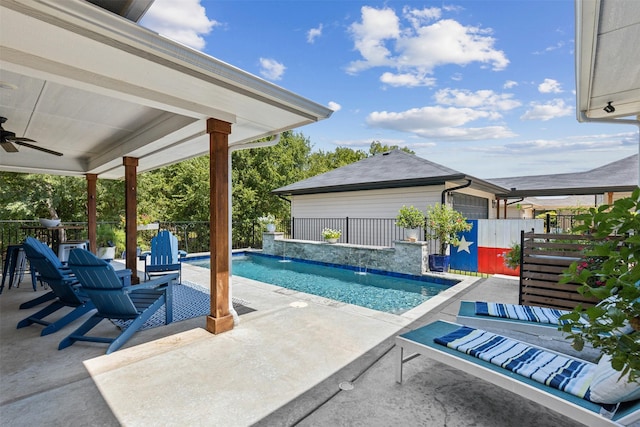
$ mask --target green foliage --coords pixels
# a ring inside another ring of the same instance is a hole
[[[400,227],[407,228],[416,228],[424,226],[425,222],[425,216],[423,212],[417,208],[416,209],[413,205],[408,207],[405,205],[403,205],[398,214],[396,218],[396,225]]]
[[[445,255],[449,244],[458,246],[460,242],[457,233],[471,230],[472,224],[466,222],[466,218],[462,214],[451,207],[445,204],[436,203],[435,205],[427,207],[427,227],[428,237],[437,239],[440,243],[440,250],[439,254]]]
[[[322,233],[323,238],[328,239],[336,239],[340,238],[342,233],[341,230],[332,229],[328,228],[323,228]]]
[[[623,373],[630,372],[630,382],[640,377],[640,334],[638,326],[640,319],[640,266],[637,262],[640,258],[640,189],[636,189],[630,197],[617,200],[612,204],[589,209],[588,213],[577,216],[584,223],[575,229],[592,235],[595,240],[585,252],[585,258],[572,264],[564,274],[561,283],[572,282],[581,284],[577,291],[583,295],[606,301],[597,307],[584,308],[580,306],[564,317],[570,322],[562,328],[569,334],[575,348],[581,349],[586,341],[612,357],[612,366]],[[635,330],[630,334],[621,334],[612,333],[625,325],[635,325]],[[588,324],[580,323],[580,317],[587,318]],[[615,235],[621,238],[611,238]]]
[[[370,146],[369,151],[370,156],[383,153],[394,150],[399,149],[415,156],[415,152],[405,147],[400,148],[399,146],[395,145],[384,145],[378,141],[373,141]]]
[[[521,256],[521,246],[517,243],[513,243],[511,246],[509,251],[505,253],[504,261],[506,266],[512,269],[515,269],[520,266]]]

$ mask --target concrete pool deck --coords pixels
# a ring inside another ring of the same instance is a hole
[[[56,344],[81,322],[75,323],[54,334],[41,337],[38,324],[16,331],[15,324],[29,313],[16,307],[36,295],[25,281],[20,288],[6,289],[0,297],[0,424],[15,426],[51,425],[74,426],[151,425],[180,426],[390,425],[505,426],[570,426],[578,424],[516,395],[421,357],[406,366],[404,385],[395,384],[392,357],[393,337],[435,319],[454,320],[460,298],[517,302],[517,281],[506,278],[472,279],[452,293],[407,316],[388,315],[240,278],[233,277],[233,294],[256,311],[242,315],[236,329],[217,336],[204,331],[204,317],[196,318],[136,333],[122,349],[106,357],[104,344],[78,343],[60,352]],[[182,279],[208,285],[209,271],[184,265]],[[116,327],[104,321],[96,331],[112,335]],[[353,384],[353,390],[341,390],[340,384]]]

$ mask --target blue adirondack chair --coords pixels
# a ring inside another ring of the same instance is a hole
[[[108,354],[120,348],[157,310],[166,305],[165,324],[172,322],[172,282],[178,278],[178,273],[168,274],[160,277],[137,285],[124,284],[114,269],[112,265],[83,249],[78,248],[71,250],[69,258],[69,266],[79,281],[83,289],[97,308],[97,312],[76,330],[60,342],[58,350],[71,346],[76,341],[82,341],[106,343],[110,344],[106,352]],[[134,320],[131,324],[115,338],[89,336],[85,335],[104,319],[111,319]]]
[[[22,320],[17,324],[17,328],[22,328],[35,323],[46,326],[41,332],[42,336],[53,333],[87,313],[95,308],[88,296],[81,291],[78,282],[68,269],[64,269],[55,254],[47,245],[32,237],[27,237],[23,245],[25,253],[30,263],[39,273],[42,281],[48,284],[51,289],[51,293],[55,296],[55,300],[46,307]],[[50,322],[42,319],[65,307],[72,307],[73,310],[54,322]]]
[[[165,274],[177,271],[179,276],[179,284],[181,281],[181,266],[180,253],[178,249],[178,240],[169,230],[161,230],[151,241],[151,251],[150,255],[145,257],[145,273],[148,278],[155,275]]]

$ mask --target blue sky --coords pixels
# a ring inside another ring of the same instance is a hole
[[[406,1],[338,1],[154,0],[141,25],[335,110],[330,119],[296,129],[310,139],[313,148],[331,151],[340,146],[367,150],[372,141],[408,147],[424,158],[479,178],[531,175],[585,171],[638,152],[638,128],[624,125],[578,123],[575,115],[574,0]]]

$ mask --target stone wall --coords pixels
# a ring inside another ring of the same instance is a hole
[[[280,232],[263,233],[263,253],[281,257],[302,259],[341,265],[348,265],[364,270],[376,270],[414,275],[420,275],[427,272],[428,260],[428,242],[422,242],[394,241],[394,248],[371,246],[363,246],[337,243],[331,244],[324,242],[284,239],[284,234]]]

